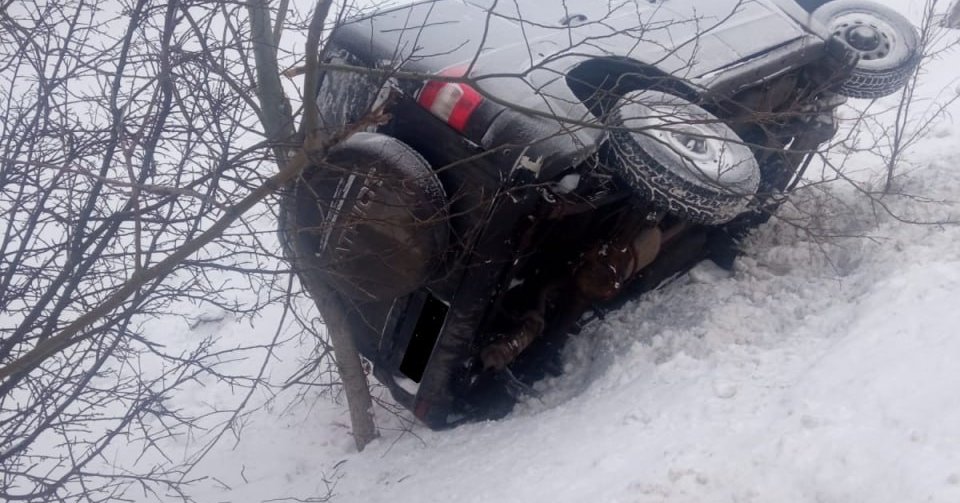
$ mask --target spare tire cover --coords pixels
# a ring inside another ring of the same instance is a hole
[[[297,239],[305,240],[301,249],[313,251],[314,256],[302,261],[331,286],[347,297],[365,301],[383,301],[409,294],[428,281],[441,265],[449,240],[447,200],[443,187],[426,161],[412,148],[395,138],[375,133],[358,133],[330,149],[322,161],[306,170],[295,190],[296,203]]]

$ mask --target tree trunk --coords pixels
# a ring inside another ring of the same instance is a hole
[[[333,0],[318,0],[308,34],[306,54],[307,78],[305,85],[303,129],[303,144],[294,160],[289,158],[289,150],[283,146],[295,138],[294,121],[290,105],[283,94],[279,68],[276,58],[275,38],[271,25],[267,0],[255,0],[248,5],[257,71],[257,89],[261,105],[261,119],[269,139],[275,143],[274,153],[282,172],[288,164],[310,167],[309,157],[322,157],[330,146],[330,139],[316,137],[313,130],[316,119],[316,106],[313,94],[321,29]],[[372,399],[360,357],[344,315],[345,309],[336,293],[329,289],[312,271],[309,261],[313,254],[301,248],[297,237],[299,229],[295,208],[288,206],[291,198],[282,198],[279,224],[285,254],[315,302],[327,328],[341,380],[346,394],[356,446],[361,451],[371,441],[378,436],[373,417]]]
[[[310,255],[309,251],[302,249],[300,241],[296,239],[298,227],[295,210],[289,203],[291,198],[287,198],[281,209],[281,231],[283,236],[285,253],[297,272],[300,279],[314,301],[327,328],[328,336],[333,347],[336,364],[347,399],[354,439],[358,450],[362,451],[366,445],[379,436],[373,417],[373,404],[366,377],[358,351],[345,316],[346,309],[338,295],[322,281],[308,263]]]

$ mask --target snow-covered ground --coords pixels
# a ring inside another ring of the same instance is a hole
[[[250,502],[279,498],[320,499],[331,489],[336,502],[838,502],[960,502],[960,225],[960,128],[946,117],[912,150],[900,169],[897,191],[917,197],[889,196],[882,203],[909,224],[892,217],[847,183],[837,183],[797,194],[797,209],[786,209],[786,218],[812,213],[822,233],[810,234],[783,220],[766,226],[754,236],[731,276],[705,264],[667,287],[630,304],[596,324],[568,348],[566,375],[539,384],[544,397],[523,403],[509,418],[438,433],[408,424],[383,410],[377,411],[382,437],[360,454],[354,450],[344,406],[319,393],[295,399],[289,391],[270,401],[258,394],[253,401],[264,406],[244,418],[239,441],[220,442],[193,474],[210,477],[195,484],[196,500]],[[927,95],[955,92],[959,54],[932,63],[924,84]],[[228,331],[246,341],[271,337],[277,321],[267,316],[260,325],[206,324],[201,330]],[[884,168],[874,156],[854,155],[846,167],[861,180],[879,179]],[[219,399],[200,387],[173,399],[182,408],[214,403]],[[279,375],[295,366],[296,344],[291,343],[273,371]],[[917,18],[921,2],[891,0],[890,4]]]
[[[846,187],[837,187],[830,222],[855,237],[833,238],[825,245],[786,225],[770,225],[758,235],[730,278],[705,265],[667,288],[623,308],[575,343],[570,352],[567,375],[542,384],[544,398],[526,403],[508,419],[437,433],[417,427],[411,432],[388,431],[362,454],[354,454],[342,408],[325,402],[252,417],[237,446],[212,458],[208,468],[234,491],[210,493],[211,500],[255,501],[278,496],[308,497],[325,493],[324,479],[335,483],[336,501],[469,502],[504,501],[533,502],[741,502],[960,501],[960,227],[898,223],[883,215],[875,225],[872,208]],[[949,200],[960,193],[960,155],[931,150],[925,165],[905,182],[914,192]],[[960,205],[939,203],[918,214],[927,219],[960,221]],[[892,208],[912,212],[916,204],[897,200]],[[960,134],[937,140],[956,150]],[[801,204],[815,205],[822,200],[813,197]],[[395,421],[381,413],[387,427]]]

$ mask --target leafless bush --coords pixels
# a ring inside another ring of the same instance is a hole
[[[290,289],[275,233],[273,210],[257,203],[276,188],[275,166],[261,122],[263,106],[255,100],[256,78],[247,7],[242,4],[139,0],[131,3],[56,1],[5,5],[0,17],[0,90],[4,104],[0,119],[0,201],[5,229],[0,244],[0,474],[3,500],[66,500],[113,501],[136,487],[159,498],[182,496],[195,457],[186,461],[165,451],[162,440],[221,424],[228,429],[239,409],[211,410],[202,418],[169,408],[169,399],[192,382],[217,382],[251,390],[266,384],[262,376],[236,371],[233,360],[268,358],[279,336],[251,345],[212,339],[199,341],[184,352],[148,331],[150,321],[212,310],[229,319],[257,316],[270,304],[296,305],[297,292]],[[143,447],[137,463],[114,465],[113,447],[120,443]],[[287,23],[302,22],[290,14]]]

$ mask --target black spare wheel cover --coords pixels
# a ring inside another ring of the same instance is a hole
[[[375,133],[357,133],[332,148],[321,163],[305,170],[303,182],[296,186],[298,239],[306,240],[302,249],[313,251],[314,256],[306,261],[329,284],[345,296],[362,301],[382,301],[408,294],[423,285],[439,268],[449,239],[447,199],[442,186],[427,162],[413,149],[395,138]]]

